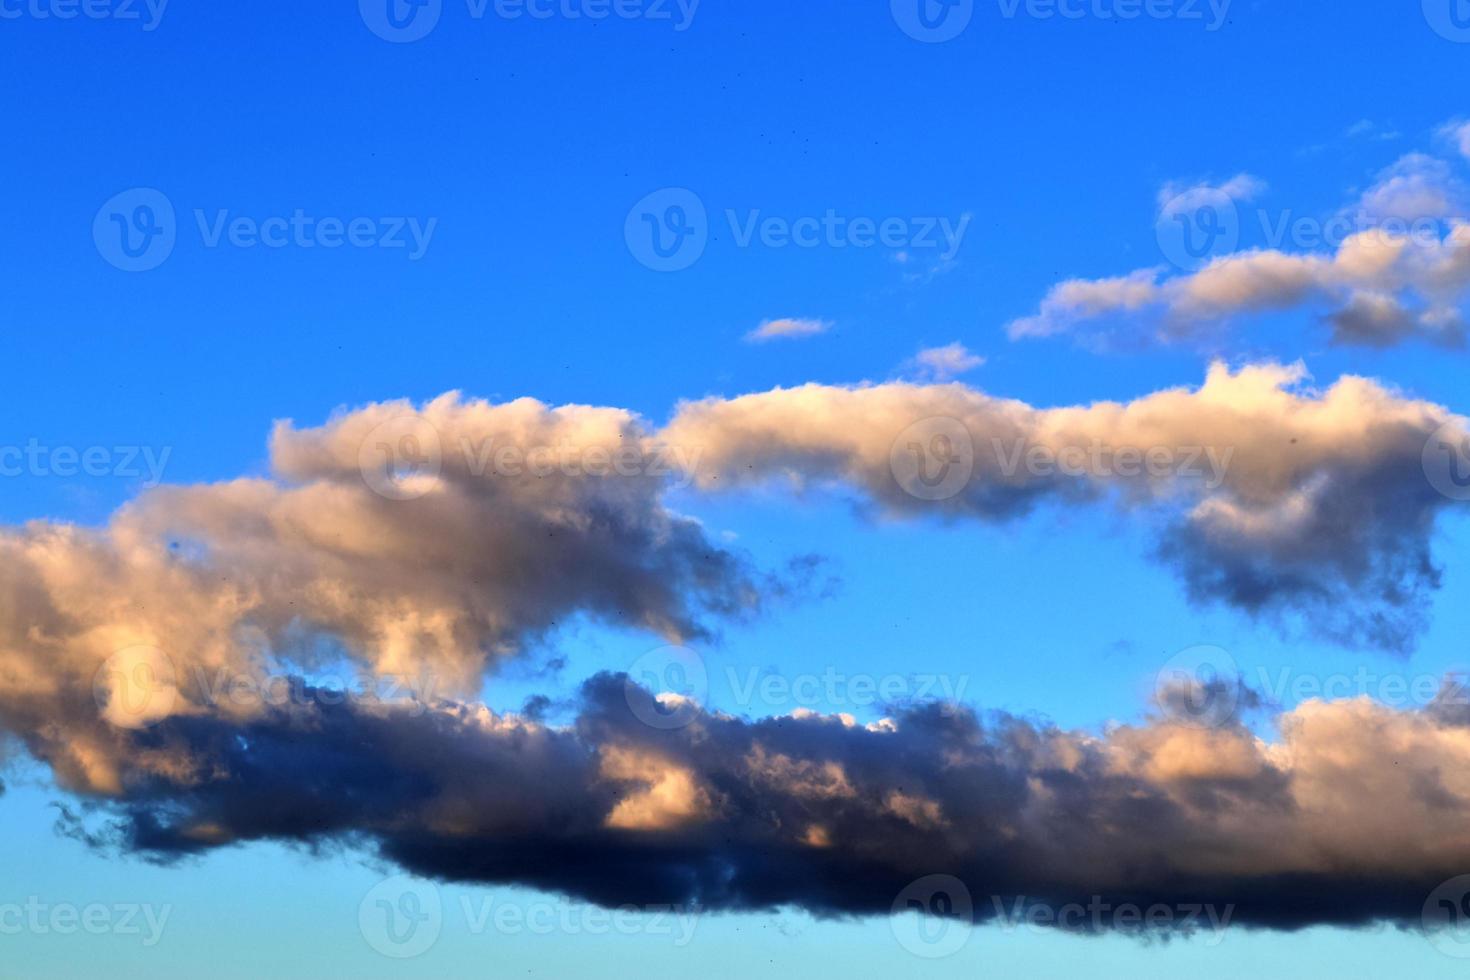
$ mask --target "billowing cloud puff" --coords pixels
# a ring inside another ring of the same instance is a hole
[[[272,440],[273,478],[148,490],[98,529],[40,522],[0,531],[0,712],[33,735],[87,707],[56,702],[69,683],[85,685],[120,650],[165,649],[182,673],[267,675],[289,662],[305,670],[346,660],[377,676],[433,677],[438,693],[474,693],[488,671],[577,616],[684,640],[709,634],[709,620],[743,617],[786,588],[785,581],[754,573],[741,558],[711,543],[698,523],[667,510],[661,499],[676,468],[632,415],[616,409],[549,408],[528,399],[497,406],[448,394],[420,408],[393,402],[342,414],[318,429],[279,425]],[[107,743],[78,739],[56,759],[67,784],[96,789],[117,783]],[[162,712],[188,716],[197,708],[186,689]]]
[[[1349,645],[1403,650],[1412,645],[1439,577],[1429,551],[1435,515],[1451,502],[1425,479],[1425,442],[1452,417],[1443,408],[1404,397],[1363,378],[1345,377],[1324,391],[1305,388],[1303,368],[1260,364],[1235,371],[1217,363],[1200,389],[1163,391],[1128,402],[1045,409],[994,397],[961,385],[808,386],[685,404],[663,434],[670,443],[700,447],[696,484],[708,490],[782,482],[797,488],[850,487],[888,512],[998,521],[1019,516],[1044,503],[1075,505],[1109,498],[1130,513],[1150,514],[1164,527],[1159,552],[1179,570],[1192,596],[1275,618],[1301,616],[1308,628]]]
[[[946,345],[922,349],[905,365],[905,374],[922,381],[944,382],[977,369],[985,363],[985,358],[975,354],[960,342],[954,342]]]

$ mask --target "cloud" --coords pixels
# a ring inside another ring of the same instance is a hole
[[[1350,138],[1368,138],[1380,141],[1391,141],[1399,138],[1402,134],[1391,128],[1385,128],[1368,119],[1362,119],[1351,126],[1345,131],[1345,135]]]
[[[904,366],[919,379],[930,381],[946,381],[976,369],[985,364],[985,358],[975,354],[958,341],[950,344],[921,350]]]
[[[1166,218],[1175,214],[1193,211],[1202,205],[1222,197],[1234,201],[1249,201],[1264,193],[1267,188],[1265,181],[1253,175],[1240,173],[1218,184],[1205,181],[1193,183],[1168,182],[1159,189],[1158,196],[1159,217]]]
[[[696,708],[681,729],[650,729],[633,714],[653,697],[620,675],[604,674],[584,684],[575,723],[561,728],[455,701],[396,708],[311,699],[239,720],[213,714],[169,719],[146,732],[115,730],[90,736],[111,739],[121,762],[120,784],[95,801],[89,821],[63,810],[65,832],[91,844],[168,862],[221,847],[264,840],[366,847],[415,874],[447,880],[534,887],[603,905],[674,905],[715,911],[803,908],[819,915],[886,915],[908,884],[931,873],[951,874],[969,886],[976,921],[991,921],[1019,898],[1050,904],[1213,905],[1237,924],[1275,929],[1417,921],[1430,891],[1470,863],[1470,727],[1466,709],[1451,697],[1420,710],[1393,710],[1370,700],[1309,701],[1277,718],[1275,740],[1258,738],[1234,720],[1201,729],[1167,715],[1096,734],[1011,715],[918,703],[868,727],[813,712],[754,721]],[[58,733],[35,732],[31,743],[43,760],[64,749]],[[1149,933],[1140,921],[1115,926]]]
[[[1423,154],[1406,154],[1378,175],[1376,182],[1361,196],[1358,206],[1369,222],[1381,223],[1393,218],[1408,223],[1434,218],[1462,217],[1464,212],[1465,189],[1453,175],[1447,163]]]
[[[667,510],[661,499],[671,483],[668,455],[636,417],[622,410],[571,406],[553,409],[528,399],[498,405],[449,394],[421,406],[389,401],[342,413],[318,428],[278,424],[271,442],[272,478],[150,489],[97,529],[41,521],[0,530],[0,684],[6,717],[31,730],[80,709],[49,702],[63,676],[85,685],[118,651],[153,648],[169,651],[181,673],[265,677],[289,665],[303,673],[344,659],[371,676],[432,677],[440,694],[474,692],[503,662],[543,643],[562,625],[581,618],[683,641],[713,634],[713,623],[748,618],[814,572],[804,565],[790,577],[765,574],[710,539],[698,522]],[[120,778],[107,741],[71,745],[56,764],[65,784],[87,791],[114,787]],[[382,452],[416,458],[414,473],[379,468]],[[182,696],[160,707],[161,717],[192,714],[199,706]]]
[[[1464,325],[1460,310],[1470,289],[1470,224],[1463,220],[1466,191],[1442,161],[1411,153],[1384,171],[1352,207],[1302,233],[1288,212],[1263,230],[1277,242],[1297,235],[1328,249],[1288,251],[1280,247],[1247,249],[1219,255],[1195,271],[1170,275],[1164,267],[1141,268],[1123,276],[1062,281],[1047,293],[1035,314],[1011,321],[1007,331],[1013,340],[1073,334],[1104,345],[1117,339],[1169,343],[1210,339],[1244,316],[1306,308],[1319,310],[1336,343],[1384,347],[1415,339],[1452,348],[1464,344]],[[1220,186],[1170,187],[1161,192],[1161,219],[1213,208],[1221,230],[1233,229],[1234,202],[1260,190],[1254,179],[1243,176]]]
[[[584,616],[680,638],[705,634],[704,620],[746,616],[792,584],[754,571],[661,502],[674,477],[654,469],[664,448],[681,446],[698,489],[767,483],[850,487],[892,514],[1003,521],[1044,506],[1113,503],[1129,514],[1158,514],[1162,554],[1198,596],[1256,612],[1297,616],[1345,642],[1400,649],[1415,635],[1437,577],[1427,544],[1442,505],[1419,468],[1428,433],[1459,419],[1358,377],[1310,390],[1299,366],[1213,367],[1201,388],[1163,391],[1126,403],[1041,409],[955,384],[796,388],[685,404],[663,432],[618,409],[442,398],[368,405],[309,429],[282,422],[271,440],[272,477],[147,491],[98,530],[39,521],[0,532],[0,728],[87,806],[63,809],[58,829],[83,843],[168,861],[257,840],[364,847],[418,875],[547,889],[605,905],[670,903],[732,910],[801,907],[822,915],[885,914],[910,881],[940,871],[971,883],[981,920],[999,913],[985,895],[1065,902],[1232,904],[1236,921],[1272,928],[1414,920],[1430,890],[1470,861],[1470,710],[1448,697],[1421,711],[1395,711],[1370,701],[1308,702],[1280,717],[1275,741],[1259,739],[1231,716],[1204,730],[1180,718],[1181,692],[1161,691],[1158,719],[1092,733],[934,703],[897,707],[873,725],[807,711],[759,721],[729,716],[677,698],[678,727],[649,726],[675,703],[607,673],[585,683],[565,725],[547,724],[544,698],[522,714],[494,712],[474,699],[483,678],[569,617]],[[913,446],[954,456],[971,440],[973,475],[946,497],[919,498],[902,465]],[[1142,464],[1150,448],[1174,446],[1224,466],[1197,474]],[[1016,462],[1016,450],[1087,448],[1081,471]],[[557,462],[522,470],[500,451],[539,447]],[[620,448],[631,472],[600,477],[597,448]],[[320,679],[344,669],[367,687],[348,694]]]
[[[1453,143],[1460,154],[1470,160],[1470,121],[1459,119],[1444,124],[1439,130],[1439,134]]]
[[[831,321],[802,318],[781,318],[764,322],[745,336],[746,341],[754,343],[762,343],[778,339],[791,339],[809,337],[824,333],[831,329],[832,325]]]
[[[1070,509],[1106,502],[1159,530],[1159,556],[1180,575],[1192,599],[1225,605],[1353,647],[1409,650],[1425,624],[1430,596],[1440,583],[1429,545],[1437,513],[1454,503],[1431,487],[1422,463],[1429,436],[1453,418],[1443,407],[1411,400],[1364,378],[1344,377],[1323,392],[1307,388],[1302,366],[1254,365],[1234,371],[1216,363],[1200,388],[1164,390],[1129,402],[1043,409],[955,384],[927,386],[901,383],[848,387],[811,384],[729,399],[708,399],[683,405],[663,436],[671,442],[701,447],[695,485],[711,492],[776,483],[800,492],[847,487],[887,514],[998,522],[1017,518],[1047,504]]]

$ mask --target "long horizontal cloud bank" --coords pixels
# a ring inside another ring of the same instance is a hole
[[[1442,425],[1463,431],[1444,408],[1409,399],[1366,379],[1346,376],[1324,391],[1307,388],[1303,368],[1261,364],[1234,371],[1216,364],[1200,388],[1163,391],[1130,402],[1043,409],[957,385],[807,386],[685,404],[663,435],[671,442],[700,447],[697,484],[708,491],[775,483],[801,490],[834,485],[851,487],[889,513],[994,521],[1015,518],[1045,503],[1069,506],[1106,499],[1162,528],[1158,552],[1181,576],[1192,596],[1283,621],[1298,620],[1320,635],[1350,646],[1406,651],[1424,624],[1430,596],[1440,581],[1429,547],[1437,513],[1453,503],[1426,477],[1426,447]]]
[[[1470,720],[1457,698],[1417,711],[1393,711],[1369,701],[1310,702],[1279,718],[1280,738],[1265,742],[1234,723],[1202,729],[1167,718],[1094,735],[1005,716],[919,705],[863,728],[847,718],[811,714],[752,721],[685,707],[685,726],[666,731],[643,724],[654,697],[621,676],[601,675],[585,684],[576,724],[560,728],[463,704],[323,704],[311,698],[232,719],[213,714],[169,718],[143,731],[108,729],[123,767],[102,811],[69,826],[92,842],[166,860],[252,840],[367,844],[406,869],[436,878],[535,886],[601,904],[698,905],[715,911],[799,906],[820,914],[886,914],[909,883],[928,874],[953,874],[977,897],[973,915],[984,920],[998,911],[985,895],[1044,902],[1233,907],[1234,922],[1274,928],[1416,920],[1431,889],[1470,867]]]
[[[341,414],[316,429],[276,428],[270,477],[148,491],[97,530],[38,521],[0,532],[0,728],[102,813],[65,826],[80,837],[165,859],[258,839],[370,845],[408,869],[444,877],[539,886],[607,904],[696,902],[725,910],[797,905],[825,914],[884,912],[909,881],[936,872],[959,876],[976,892],[1062,902],[1107,894],[1113,901],[1236,904],[1237,920],[1276,926],[1409,918],[1432,885],[1468,869],[1470,833],[1463,828],[1470,721],[1455,706],[1396,713],[1366,701],[1306,705],[1282,717],[1280,740],[1264,743],[1235,723],[1206,730],[1168,719],[1094,734],[919,705],[869,727],[812,715],[750,722],[684,705],[687,724],[672,729],[644,724],[661,710],[645,690],[607,674],[586,684],[572,725],[493,713],[473,699],[485,676],[577,615],[683,640],[750,613],[802,583],[759,573],[663,502],[670,487],[688,477],[701,489],[783,482],[851,487],[888,512],[986,520],[1013,518],[1044,502],[1117,505],[1165,526],[1162,550],[1199,593],[1251,610],[1298,611],[1346,638],[1394,646],[1413,634],[1436,576],[1427,547],[1441,505],[1420,460],[1430,434],[1461,419],[1357,377],[1309,390],[1299,370],[1270,365],[1212,372],[1200,389],[1164,391],[1129,403],[1044,410],[955,385],[816,386],[685,405],[662,432],[621,410],[441,398],[423,406],[391,402]],[[347,661],[370,678],[428,679],[411,697],[340,697],[312,688],[309,677]],[[1126,465],[1125,452],[1156,446],[1211,448],[1228,466],[1195,474]],[[1081,471],[1004,463],[1017,446],[1097,451]],[[296,676],[294,697],[238,697],[283,676]]]

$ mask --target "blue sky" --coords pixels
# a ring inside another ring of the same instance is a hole
[[[1161,188],[1215,185],[1244,172],[1262,183],[1243,210],[1241,247],[1266,246],[1255,212],[1325,219],[1356,199],[1407,153],[1431,154],[1468,180],[1470,167],[1441,128],[1467,112],[1462,91],[1469,46],[1442,35],[1417,6],[1234,0],[1223,22],[1167,17],[1044,17],[978,0],[967,28],[941,44],[912,39],[886,4],[731,5],[714,0],[662,17],[474,17],[461,0],[445,0],[438,24],[420,41],[387,43],[352,5],[168,3],[159,19],[56,18],[57,2],[0,0],[0,99],[6,122],[3,322],[8,373],[0,444],[144,448],[166,456],[165,483],[198,484],[269,472],[268,435],[277,418],[318,427],[339,407],[443,394],[624,407],[662,426],[683,399],[902,378],[918,351],[957,342],[985,361],[964,382],[1045,409],[1201,384],[1210,360],[1303,362],[1320,385],[1357,373],[1464,414],[1465,353],[1414,341],[1383,348],[1335,345],[1310,307],[1254,314],[1224,339],[1100,351],[1066,336],[1013,341],[1006,330],[1066,278],[1098,279],[1165,264],[1155,230]],[[964,681],[964,702],[1087,729],[1143,719],[1159,668],[1179,649],[1217,644],[1250,671],[1428,676],[1469,668],[1470,578],[1456,561],[1470,526],[1455,513],[1438,522],[1434,550],[1447,564],[1428,627],[1409,654],[1352,650],[1189,597],[1169,568],[1150,560],[1154,534],[1111,509],[1050,507],[1008,524],[871,519],[840,494],[677,492],[668,503],[765,567],[815,551],[837,583],[828,596],[782,605],[703,648],[712,708],[761,717],[800,705],[742,702],[731,678],[769,675],[930,673]],[[358,928],[359,901],[391,868],[348,846],[245,845],[166,867],[96,853],[52,830],[62,790],[43,765],[16,758],[0,800],[1,902],[144,903],[173,910],[156,947],[127,935],[0,934],[0,975],[228,976],[586,974],[609,962],[609,947],[585,933],[474,933],[460,902],[566,903],[525,889],[444,886],[445,933],[427,954],[404,962],[377,956]],[[1460,965],[1412,930],[1231,932],[1220,946],[979,928],[961,953],[930,963],[911,957],[883,920],[823,921],[792,911],[706,917],[687,947],[645,934],[618,942],[653,975],[849,974],[859,971],[1073,975],[1081,961],[1100,974],[1234,976],[1251,970],[1450,976]],[[564,699],[597,670],[624,670],[660,642],[651,634],[577,619],[484,682],[486,704],[511,710],[536,693]],[[791,220],[826,216],[965,228],[949,262],[934,248],[741,245],[725,214]],[[42,518],[96,527],[142,489],[137,472],[94,476],[28,472],[0,480],[0,515],[9,526]],[[295,215],[421,229],[423,248],[210,246],[200,222]],[[696,263],[676,273],[647,269],[624,240],[631,207],[664,188],[688,188],[708,212],[709,239]],[[92,225],[106,201],[140,187],[158,190],[175,211],[176,246],[157,269],[121,272],[97,246]],[[751,344],[746,334],[780,317],[823,321],[818,335]],[[812,705],[876,720],[879,706]]]

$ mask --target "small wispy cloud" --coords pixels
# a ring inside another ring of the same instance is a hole
[[[1160,217],[1190,212],[1215,203],[1222,195],[1232,201],[1248,201],[1262,194],[1268,188],[1264,180],[1246,173],[1240,173],[1219,184],[1206,181],[1193,183],[1174,181],[1165,183],[1158,192],[1157,198]]]
[[[831,321],[807,318],[782,318],[766,321],[745,335],[745,341],[755,343],[763,343],[779,339],[794,339],[808,337],[826,333],[833,325]]]
[[[986,358],[975,354],[961,343],[955,342],[950,344],[921,350],[904,365],[904,373],[925,381],[944,382],[982,366]]]
[[[1400,138],[1402,134],[1398,131],[1390,127],[1383,127],[1371,120],[1364,118],[1355,123],[1346,130],[1344,135],[1350,138],[1366,138],[1381,141],[1388,141]]]

